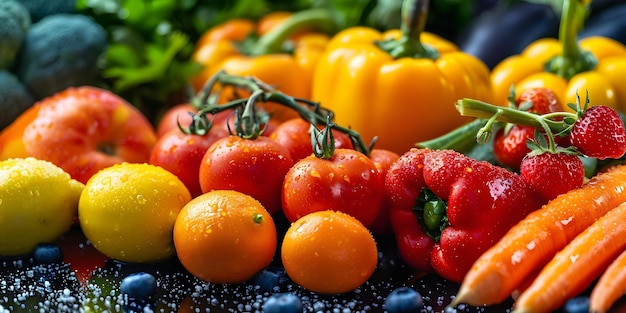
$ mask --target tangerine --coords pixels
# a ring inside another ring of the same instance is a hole
[[[255,274],[269,265],[275,254],[277,246],[277,232],[272,217],[259,201],[249,195],[233,190],[213,190],[198,196],[184,206],[177,217],[174,228],[174,243],[179,260],[189,273],[202,280],[214,283],[238,283],[249,279]]]
[[[335,294],[348,292],[354,290],[367,281],[374,271],[378,262],[378,253],[375,240],[367,228],[355,218],[343,212],[328,210],[310,213],[296,220],[289,228],[285,234],[281,248],[281,258],[286,272],[291,279],[304,288],[314,292],[325,294]]]

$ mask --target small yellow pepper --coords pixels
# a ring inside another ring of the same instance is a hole
[[[460,116],[454,107],[454,102],[464,96],[490,101],[492,96],[489,78],[489,70],[483,62],[476,58],[460,51],[456,45],[434,34],[423,31],[429,1],[404,0],[402,11],[403,22],[401,28],[382,32],[366,27],[352,27],[341,31],[331,38],[325,53],[319,61],[314,78],[312,99],[335,112],[335,121],[342,126],[350,127],[360,133],[366,143],[377,137],[375,147],[401,153],[407,151],[418,142],[437,137],[451,131],[469,120]]]
[[[197,43],[191,59],[203,65],[203,69],[191,82],[194,89],[199,92],[210,77],[221,71],[238,76],[253,76],[290,96],[309,99],[311,95],[311,84],[314,68],[330,37],[324,33],[312,31],[313,28],[322,29],[330,24],[330,14],[324,10],[308,10],[295,13],[273,12],[260,19],[258,23],[244,19],[232,19],[205,32]],[[278,106],[268,105],[270,111],[277,120],[283,120],[292,117],[293,113]],[[224,89],[221,93],[221,102],[232,100],[236,95]],[[279,110],[273,112],[271,108]]]
[[[518,55],[510,56],[495,66],[491,73],[492,85],[496,104],[506,106],[511,86],[515,88],[517,94],[534,87],[546,87],[552,89],[564,105],[576,102],[577,94],[584,98],[588,92],[590,100],[590,105],[606,105],[622,111],[626,110],[626,85],[624,81],[626,77],[626,47],[619,42],[607,37],[595,36],[577,40],[577,33],[584,17],[586,9],[585,3],[589,1],[565,0],[563,12],[558,39],[550,38],[540,39],[530,44]]]

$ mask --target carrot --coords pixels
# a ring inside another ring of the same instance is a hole
[[[514,226],[493,246],[482,254],[475,262],[466,275],[455,298],[451,303],[452,307],[462,303],[473,305],[490,305],[502,302],[508,298],[516,288],[520,287],[525,278],[539,270],[560,250],[577,235],[592,224],[596,220],[626,200],[626,165],[617,165],[595,176],[582,186],[559,196],[529,215]]]
[[[590,296],[590,312],[595,313],[605,313],[620,297],[626,293],[626,249],[613,261],[602,275],[596,284],[592,289]]]
[[[577,295],[590,286],[593,281],[599,277],[609,264],[626,246],[626,201],[611,210],[578,235],[560,251],[553,258],[541,271],[534,281],[517,299],[513,313],[531,313],[550,312],[562,306],[569,299]]]

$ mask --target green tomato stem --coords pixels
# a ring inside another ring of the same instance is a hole
[[[255,138],[263,131],[259,128],[259,123],[267,122],[267,115],[257,112],[254,105],[258,102],[271,102],[276,103],[296,111],[301,117],[315,125],[324,124],[328,130],[335,129],[349,136],[356,150],[368,156],[374,141],[368,147],[363,141],[359,133],[353,130],[331,122],[335,113],[322,107],[316,102],[287,95],[252,77],[246,77],[230,75],[223,71],[214,75],[199,92],[197,97],[197,104],[200,109],[194,117],[194,121],[202,121],[202,123],[192,123],[192,126],[197,124],[197,127],[191,127],[186,131],[201,134],[206,133],[211,126],[206,117],[207,114],[215,114],[226,110],[239,109],[243,107],[243,113],[240,118],[243,125],[237,126],[238,134],[245,138]],[[218,104],[219,90],[218,86],[231,86],[249,91],[252,95],[247,98],[238,99],[222,104]],[[323,149],[331,149],[330,156],[335,145],[321,144]],[[328,150],[318,155],[320,157],[328,156]],[[325,134],[325,140],[332,139],[332,134]],[[320,146],[313,146],[314,152]],[[319,144],[314,141],[313,145]]]

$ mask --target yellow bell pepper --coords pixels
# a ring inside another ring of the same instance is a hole
[[[582,98],[588,93],[590,100],[590,105],[606,105],[622,111],[626,110],[626,85],[624,81],[626,70],[626,47],[619,42],[607,37],[588,37],[577,41],[577,33],[581,26],[585,15],[587,1],[577,0],[565,0],[558,39],[550,38],[544,38],[531,43],[518,55],[510,56],[495,66],[491,73],[491,79],[496,105],[508,106],[507,98],[513,85],[517,94],[534,87],[546,87],[552,89],[564,105],[576,102],[577,92]]]
[[[336,123],[358,131],[367,143],[377,137],[375,147],[401,153],[408,150],[418,142],[440,136],[466,123],[468,119],[460,116],[454,107],[454,102],[465,96],[489,101],[493,98],[489,78],[489,70],[483,62],[476,58],[460,51],[456,45],[434,34],[423,31],[429,1],[404,0],[402,11],[403,22],[401,28],[383,32],[367,27],[353,27],[342,30],[330,39],[325,53],[318,62],[313,82],[313,99],[334,112]]]
[[[330,37],[323,32],[316,32],[312,29],[322,29],[331,25],[330,13],[324,10],[308,10],[296,13],[274,12],[263,17],[256,23],[250,20],[242,19],[230,20],[209,30],[202,35],[196,44],[192,59],[204,66],[203,70],[196,76],[192,78],[191,84],[196,91],[200,91],[208,80],[220,71],[239,76],[253,76],[291,96],[309,99],[311,95],[311,84],[314,68]],[[268,106],[275,119],[282,120],[292,117],[294,113],[290,110],[284,110],[279,106]],[[232,100],[236,97],[230,89],[221,91],[220,102]]]

